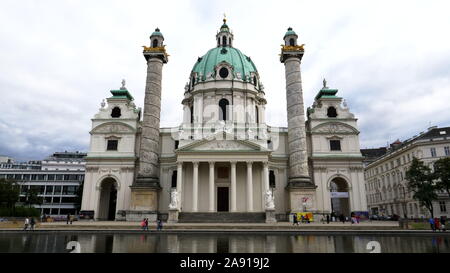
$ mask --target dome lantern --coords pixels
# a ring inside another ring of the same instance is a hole
[[[229,28],[227,24],[226,23],[226,18],[224,18],[223,21],[223,23],[219,31],[216,35],[217,47],[232,47],[233,43],[233,34],[231,33]]]

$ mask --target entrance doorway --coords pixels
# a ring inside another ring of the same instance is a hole
[[[217,211],[220,212],[228,212],[229,210],[229,188],[227,187],[217,187]]]
[[[99,220],[105,220],[114,221],[116,213],[117,193],[117,185],[116,181],[112,178],[107,178],[101,182],[101,187],[99,205],[99,212],[98,216]]]
[[[331,190],[330,194],[331,196],[331,206],[332,210],[338,217],[342,214],[347,217],[351,217],[350,212],[349,191],[348,184],[343,178],[337,177],[332,180],[330,184]]]

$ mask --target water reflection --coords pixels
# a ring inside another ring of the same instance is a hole
[[[281,234],[277,235],[269,234],[254,235],[242,234],[163,234],[88,234],[84,233],[78,234],[10,234],[2,233],[0,237],[0,252],[11,252],[16,253],[31,252],[61,253],[71,251],[66,249],[67,242],[76,241],[80,243],[82,253],[365,253],[370,252],[366,248],[368,242],[377,241],[381,244],[381,253],[450,253],[450,239],[449,235],[429,236],[368,236],[364,235],[356,236],[299,235]]]

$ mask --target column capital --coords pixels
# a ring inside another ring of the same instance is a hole
[[[199,161],[194,161],[192,162],[194,166],[195,167],[197,168],[199,164]]]
[[[182,167],[183,166],[183,162],[181,161],[177,161],[177,167]]]
[[[210,166],[210,167],[214,167],[215,161],[208,161],[208,162]]]
[[[264,168],[268,168],[268,166],[269,162],[267,161],[262,161],[262,163],[264,167]]]
[[[247,165],[247,167],[251,167],[253,163],[253,161],[246,161]]]
[[[231,166],[236,166],[237,162],[238,161],[230,161]]]

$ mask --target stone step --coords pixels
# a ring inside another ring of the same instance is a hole
[[[181,212],[179,215],[179,223],[264,223],[266,217],[264,212],[247,213],[248,212],[195,212]]]

